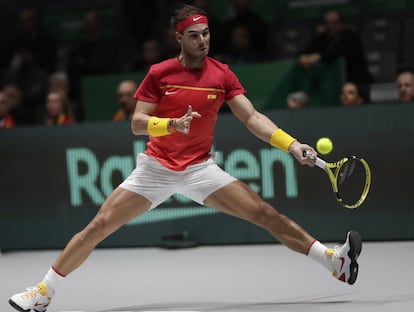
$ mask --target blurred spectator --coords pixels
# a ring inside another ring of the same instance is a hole
[[[222,57],[221,61],[231,64],[240,63],[250,63],[259,62],[260,58],[253,48],[252,45],[251,35],[248,28],[242,24],[234,25],[231,31],[230,36],[230,47],[226,53]]]
[[[146,1],[144,7],[142,1],[132,0],[123,0],[124,6],[124,10],[125,22],[131,34],[132,38],[135,42],[136,46],[141,46],[144,41],[148,38],[154,35],[154,27],[164,27],[164,25],[160,25],[160,20],[164,21],[167,19],[160,19],[161,10],[168,10],[168,6],[167,1]]]
[[[57,125],[66,125],[74,123],[73,116],[70,106],[69,101],[65,93],[61,90],[57,89],[58,90],[50,90],[46,97],[45,112],[44,117],[43,124],[52,126]]]
[[[70,97],[73,102],[81,103],[81,80],[83,76],[90,75],[96,75],[108,73],[117,72],[121,70],[120,54],[117,41],[114,36],[105,33],[102,24],[101,20],[97,11],[88,11],[83,18],[83,31],[81,40],[65,48],[64,56],[61,57],[63,63],[61,67],[68,75],[70,84]],[[74,111],[76,120],[84,120],[84,115],[83,110],[80,106]]]
[[[4,47],[4,43],[0,41],[0,83],[4,81],[4,78],[5,72],[8,66],[6,58],[5,48]]]
[[[8,84],[3,87],[3,92],[8,101],[10,105],[12,115],[17,125],[27,125],[30,117],[27,112],[23,106],[23,100],[22,93],[19,87],[15,84]]]
[[[326,63],[330,63],[340,58],[344,58],[346,80],[361,85],[367,85],[373,81],[372,77],[368,69],[363,48],[358,35],[355,31],[351,29],[345,24],[341,13],[336,10],[329,10],[324,15],[324,28],[321,24],[317,27],[318,31],[306,50],[298,57],[298,61],[304,68],[308,68],[321,61]]]
[[[86,13],[83,19],[83,37],[78,46],[74,46],[69,57],[69,66],[74,66],[80,76],[115,72],[120,70],[119,54],[118,52],[116,39],[113,37],[104,33],[101,20],[97,11],[91,11]]]
[[[1,89],[0,91],[0,129],[13,128],[15,127],[15,121],[12,115],[11,114],[11,106],[4,93]]]
[[[27,123],[31,124],[35,122],[35,116],[42,104],[47,88],[47,82],[48,76],[47,72],[40,67],[36,61],[36,56],[31,47],[26,47],[22,46],[18,52],[20,61],[18,67],[11,68],[6,72],[5,79],[5,84],[14,84],[18,86],[22,92],[23,102],[23,107],[27,114],[28,118]]]
[[[362,90],[354,83],[350,82],[346,82],[343,86],[340,98],[340,101],[343,106],[355,106],[360,105],[367,102],[364,98]]]
[[[69,86],[69,79],[66,73],[62,71],[57,71],[52,73],[49,77],[48,84],[49,82],[49,89],[58,89],[62,91],[66,94],[68,94],[70,89]]]
[[[300,91],[296,92],[294,92],[290,93],[287,97],[287,105],[288,109],[296,110],[299,109],[304,109],[309,107],[309,99],[308,95],[304,92]]]
[[[56,61],[56,46],[54,42],[41,28],[39,18],[37,13],[34,9],[26,8],[20,11],[18,16],[19,34],[11,40],[6,49],[6,58],[10,68],[14,69],[19,68],[23,60],[21,60],[21,53],[22,49],[30,49],[34,55],[34,58],[39,66],[46,72],[50,72],[55,69]]]
[[[226,35],[225,40],[228,45],[231,41],[231,33],[235,26],[244,25],[249,31],[251,39],[251,46],[252,50],[258,54],[261,54],[267,51],[268,33],[269,25],[258,15],[251,9],[251,0],[232,0],[231,2],[232,8],[234,12],[234,16],[225,22]],[[230,48],[230,44],[226,49],[228,51]]]
[[[414,71],[410,71],[406,70],[408,71],[402,71],[397,77],[398,90],[398,94],[400,101],[405,102],[414,102]]]
[[[161,46],[160,42],[156,39],[152,38],[147,40],[142,44],[142,50],[140,59],[132,66],[132,70],[145,71],[147,71],[151,65],[159,62],[163,59],[162,55]]]
[[[69,105],[73,113],[73,117],[75,121],[80,122],[84,120],[84,113],[83,108],[80,102],[71,97],[70,83],[68,75],[63,71],[56,71],[49,76],[49,90],[60,90],[65,94],[69,101]]]
[[[114,115],[112,119],[114,121],[127,121],[131,119],[134,112],[135,111],[136,101],[134,98],[134,95],[137,89],[137,85],[134,81],[130,80],[125,80],[120,82],[117,89],[117,100],[120,107]]]
[[[180,47],[177,41],[175,34],[176,30],[170,25],[169,26],[165,28],[163,35],[163,43],[164,43],[162,48],[165,58],[169,58],[178,57],[180,51]]]

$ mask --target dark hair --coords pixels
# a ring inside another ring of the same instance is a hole
[[[175,10],[174,9],[174,14],[171,19],[171,26],[175,29],[176,29],[177,23],[182,20],[183,20],[189,16],[196,15],[194,14],[199,14],[207,16],[207,13],[202,9],[188,4],[184,4]]]

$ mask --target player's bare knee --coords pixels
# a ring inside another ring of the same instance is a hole
[[[90,222],[84,230],[79,233],[78,239],[80,244],[85,244],[93,242],[98,242],[105,238],[105,223],[106,223],[103,218],[95,218]]]
[[[275,209],[267,203],[263,201],[259,201],[252,210],[251,217],[251,221],[258,225],[263,227],[266,228],[271,220],[277,215],[277,213]]]

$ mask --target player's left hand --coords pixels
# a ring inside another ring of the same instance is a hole
[[[303,144],[297,141],[294,141],[289,147],[289,152],[294,155],[295,158],[303,165],[307,165],[313,167],[315,164],[317,153],[312,147],[306,144]],[[304,156],[306,151],[311,153],[316,156],[313,158],[308,157]]]
[[[192,108],[190,104],[187,111],[185,115],[175,120],[175,126],[174,126],[176,131],[181,133],[188,134],[190,130],[190,126],[193,118],[200,118],[201,116],[202,115],[195,111],[193,113]]]

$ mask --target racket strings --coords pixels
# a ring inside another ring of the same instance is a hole
[[[351,177],[354,172],[357,160],[349,160],[343,165],[340,171],[338,178],[338,185],[341,185],[344,181],[350,177]]]
[[[365,188],[366,180],[366,174],[365,169],[362,163],[357,159],[350,159],[342,165],[337,176],[337,182],[338,192],[344,204],[352,205],[356,203],[360,200]]]

